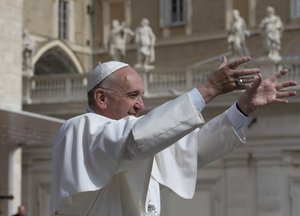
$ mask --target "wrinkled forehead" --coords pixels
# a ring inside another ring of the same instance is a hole
[[[124,88],[136,88],[142,90],[144,90],[143,82],[141,77],[134,69],[129,66],[127,66],[118,70],[114,73],[111,75],[114,76],[114,80],[116,81],[117,86],[123,89]]]

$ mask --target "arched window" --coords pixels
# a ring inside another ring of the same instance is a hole
[[[35,65],[34,74],[36,75],[40,75],[61,74],[67,74],[74,73],[72,74],[78,73],[78,72],[74,64],[61,48],[57,47],[53,47],[42,55],[38,60]]]

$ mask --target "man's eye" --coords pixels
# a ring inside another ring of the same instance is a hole
[[[129,93],[126,95],[130,98],[135,98],[139,96],[139,93],[133,92],[134,93]]]

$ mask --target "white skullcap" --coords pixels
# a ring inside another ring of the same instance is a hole
[[[101,63],[92,71],[89,74],[89,78],[88,82],[87,91],[88,92],[98,85],[99,83],[111,74],[120,69],[129,65],[125,63],[116,61],[108,61],[110,62]]]

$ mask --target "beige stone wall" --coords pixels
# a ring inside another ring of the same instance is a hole
[[[269,5],[270,6],[274,7],[275,10],[277,15],[279,15],[284,23],[287,24],[290,22],[290,1],[283,1],[269,0],[267,1],[257,1],[257,8],[256,6],[257,12],[257,22],[258,26],[259,24],[262,19],[262,18],[266,16],[266,9]]]
[[[262,39],[260,33],[259,24],[261,20],[265,15],[265,8],[270,5],[274,7],[277,13],[282,19],[286,29],[283,35],[282,44],[282,55],[299,55],[300,51],[297,40],[298,35],[300,30],[299,25],[299,21],[290,19],[290,5],[285,2],[272,0],[264,1],[252,1],[248,0],[242,1],[216,1],[204,0],[198,1],[192,0],[191,35],[186,35],[183,27],[173,27],[169,29],[170,36],[166,37],[162,36],[163,29],[159,25],[159,1],[145,1],[141,4],[136,0],[131,0],[132,7],[131,11],[132,15],[131,28],[135,29],[139,26],[141,18],[145,17],[149,19],[154,32],[157,38],[156,49],[156,60],[155,65],[158,67],[170,67],[168,66],[176,61],[176,66],[188,66],[189,64],[227,52],[227,39],[226,20],[228,20],[226,8],[235,8],[240,10],[241,14],[249,26],[251,32],[251,36],[247,38],[246,42],[252,57],[258,57],[264,55],[262,47]],[[135,65],[136,62],[136,49],[134,44],[129,44],[125,61]],[[110,57],[104,49],[102,52],[95,53],[95,60],[101,59],[103,61],[110,60]],[[100,38],[103,33],[100,25],[100,29],[94,29],[98,34],[94,39]],[[96,14],[102,13],[100,5],[94,16],[100,16]],[[250,11],[250,3],[255,6],[254,11]],[[99,50],[101,47],[101,43],[99,40]],[[251,21],[255,23],[250,26]]]
[[[54,39],[58,37],[57,29],[57,25],[55,16],[57,16],[58,12],[54,5],[58,6],[58,0],[52,1],[54,0],[42,0],[44,1],[27,0],[24,4],[24,9],[23,7],[24,15],[24,25],[28,30],[31,33],[38,36]],[[86,16],[86,1],[74,1],[74,20],[72,20],[73,25],[74,23],[75,29],[74,34],[75,40],[74,44],[86,46],[86,42]]]
[[[232,8],[235,9],[239,10],[241,17],[243,17],[246,23],[248,23],[249,8],[248,4],[249,6],[249,1],[254,1],[252,0],[233,0],[232,3]]]
[[[0,75],[1,79],[0,86],[0,109],[15,111],[20,111],[22,108],[22,73],[21,69],[22,65],[21,53],[22,49],[22,45],[21,41],[22,37],[22,7],[23,1],[0,0],[0,6],[1,10],[0,17],[0,29],[1,27],[0,36]],[[20,151],[13,153],[11,143],[7,143],[1,138],[0,141],[0,158],[1,156],[0,168],[1,172],[0,177],[0,195],[14,195],[14,200],[1,200],[0,205],[0,212],[4,215],[11,215],[21,203],[21,156]],[[11,125],[1,125],[2,126],[7,128]],[[0,133],[3,137],[3,132],[0,128]]]
[[[101,28],[103,25],[102,10],[102,6],[101,1],[95,1],[94,3],[94,7],[93,24],[93,36],[94,40],[93,49],[97,50],[103,47],[102,41],[103,39],[103,29]]]
[[[193,0],[192,3],[192,9],[193,7],[192,16],[192,24],[193,34],[198,34],[217,32],[224,31],[225,27],[225,1],[215,1],[207,0],[197,1]]]
[[[82,46],[86,46],[87,44],[87,40],[89,39],[87,35],[88,35],[86,24],[88,17],[86,13],[87,12],[86,5],[86,1],[74,1],[75,3],[74,14],[75,14],[74,18],[75,32],[74,31],[75,37],[75,44]]]
[[[299,37],[300,33],[300,29],[298,28],[296,29],[292,29],[288,31],[285,31],[283,36],[282,47],[282,55],[300,55]]]
[[[27,28],[30,33],[46,37],[53,37],[53,25],[54,27],[53,18],[53,2],[55,1],[49,0],[38,1],[30,0],[26,0],[26,2],[24,2],[23,15],[24,13],[24,27]]]
[[[131,1],[132,8],[131,14],[132,18],[130,28],[134,30],[138,27],[142,18],[146,17],[150,20],[153,30],[157,37],[157,55],[165,58],[167,50],[176,49],[177,46],[181,47],[185,46],[183,55],[190,59],[211,57],[213,55],[222,53],[227,50],[226,39],[226,19],[225,2],[200,1],[192,1],[192,17],[191,21],[192,35],[186,37],[184,28],[170,28],[170,36],[166,39],[161,37],[163,29],[159,26],[159,1],[143,2],[143,4],[138,4],[138,1]],[[93,27],[93,48],[95,52],[94,65],[101,59],[103,61],[110,60],[110,56],[107,54],[107,50],[103,49],[103,19],[102,15],[103,11],[102,3],[99,1],[94,2]],[[125,60],[131,63],[135,63],[135,53],[134,45],[128,45],[128,54]],[[248,2],[235,2],[232,7],[240,9],[245,17],[247,14],[248,6]],[[122,3],[111,3],[112,7],[116,6],[116,8],[110,8],[111,18],[120,18],[114,13],[121,9],[117,6]],[[255,34],[253,37],[248,39],[248,41],[251,45],[251,49],[256,53],[257,43],[250,42],[251,40],[257,41]],[[172,45],[168,45],[168,41],[173,41],[180,37],[181,41],[187,38],[186,42],[182,43],[176,43],[176,40]],[[220,46],[210,46],[210,42],[215,39]],[[175,59],[181,64],[182,60],[178,55]],[[212,15],[211,11],[217,11],[218,16]],[[218,47],[220,51],[219,52],[215,52],[214,48]],[[159,45],[162,40],[165,46],[161,46]],[[162,60],[160,61],[164,63],[164,58],[156,58]],[[190,42],[189,38],[197,39]],[[205,53],[198,55],[203,50]],[[175,54],[171,50],[170,54]],[[167,59],[174,60],[173,58],[169,58]],[[219,41],[223,39],[223,43]],[[191,45],[193,49],[189,49]],[[160,64],[159,60],[156,64]],[[124,16],[123,11],[121,15]],[[206,36],[207,41],[204,40]],[[197,51],[193,51],[195,48]],[[257,7],[260,8],[259,4]]]
[[[290,5],[284,2],[274,0],[262,1],[256,1],[255,11],[256,15],[250,14],[249,7],[250,0],[240,1],[217,1],[203,0],[199,1],[191,0],[192,8],[191,25],[191,35],[186,35],[185,27],[173,27],[169,29],[171,35],[166,38],[162,36],[164,31],[160,26],[160,22],[159,1],[146,1],[130,0],[131,10],[130,29],[135,30],[140,24],[141,19],[145,17],[149,19],[154,32],[157,37],[156,53],[157,57],[156,65],[163,67],[174,61],[180,66],[186,66],[194,62],[220,54],[227,51],[226,36],[226,24],[226,8],[236,8],[240,10],[243,17],[249,23],[249,16],[253,15],[256,24],[250,28],[252,34],[250,38],[247,38],[247,44],[252,56],[259,56],[263,54],[261,47],[262,42],[259,33],[258,24],[265,15],[265,8],[270,5],[274,6],[278,15],[280,15],[286,25],[295,25],[294,21],[290,19]],[[104,10],[104,2],[108,2],[111,6],[109,13],[111,14],[109,19],[117,18],[120,19],[125,16],[125,11],[122,10],[121,6],[126,4],[121,1],[93,1],[93,14],[91,17],[93,32],[92,38],[90,37],[87,26],[90,18],[86,13],[87,11],[86,7],[91,1],[74,1],[74,20],[75,30],[74,34],[75,41],[68,44],[78,57],[83,65],[86,71],[90,70],[99,60],[103,61],[112,60],[103,44],[104,28],[103,18]],[[24,22],[29,31],[35,34],[46,38],[43,44],[48,40],[54,39],[54,12],[53,6],[55,1],[50,0],[40,1],[28,0],[24,5]],[[298,32],[297,28],[284,33],[282,53],[287,54],[290,52],[294,54],[298,52],[294,45],[296,35]],[[136,50],[134,44],[129,44],[126,59],[131,64],[136,63]],[[91,50],[89,46],[93,48],[94,56],[91,58],[89,53]],[[180,55],[177,53],[180,48]],[[79,50],[84,48],[86,51]]]
[[[36,44],[36,52],[43,46],[49,42],[58,39],[58,18],[57,20],[58,8],[58,0],[49,0],[39,1],[31,0],[27,0],[24,4],[23,10],[24,18],[24,27],[32,34]],[[90,68],[89,53],[90,52],[89,45],[93,42],[90,35],[89,24],[89,17],[87,14],[87,1],[75,1],[70,1],[70,8],[74,7],[70,14],[74,19],[70,20],[69,26],[71,30],[72,28],[70,39],[63,41],[66,43],[79,59],[86,72]]]
[[[0,15],[0,25],[1,29],[0,36],[0,75],[1,79],[0,86],[0,108],[2,109],[21,110],[21,92],[22,83],[21,66],[22,63],[21,58],[21,50],[22,42],[21,44],[22,32],[22,1],[18,1],[2,0],[0,3],[1,12]]]

